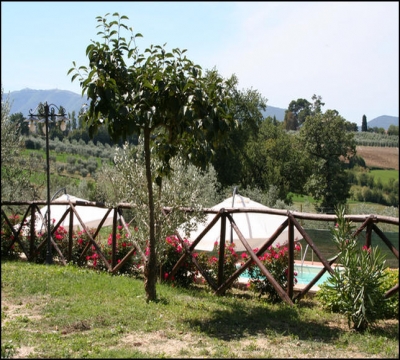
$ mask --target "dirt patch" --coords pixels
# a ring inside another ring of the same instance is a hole
[[[383,147],[361,146],[357,146],[356,151],[357,151],[357,155],[362,157],[368,167],[376,167],[384,169],[390,169],[399,170],[399,149],[396,147]]]
[[[16,304],[8,301],[2,296],[1,306],[2,312],[2,326],[18,317],[36,321],[42,319],[40,312],[41,309],[40,300],[36,298],[33,298],[29,301],[24,302],[22,301]],[[25,359],[34,351],[34,347],[26,346],[22,345],[21,347],[17,348],[13,358],[18,358]]]
[[[192,333],[167,334],[161,330],[156,332],[146,333],[137,332],[126,335],[121,341],[120,346],[133,349],[134,348],[155,357],[182,358],[212,358],[216,355],[220,356],[218,341],[214,341],[200,335]],[[326,344],[320,339],[316,338],[312,341],[306,341],[293,337],[289,336],[284,340],[263,335],[264,336],[254,336],[250,338],[237,339],[231,340],[231,350],[237,358],[246,358],[250,356],[253,358],[262,357],[279,358],[302,358],[306,353],[308,358],[321,358],[328,357],[335,358],[343,357],[343,350],[331,344]],[[345,358],[355,358],[376,357],[351,349],[347,349],[345,353]]]

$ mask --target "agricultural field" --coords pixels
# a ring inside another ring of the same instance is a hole
[[[356,150],[358,156],[360,156],[365,160],[367,167],[371,168],[392,169],[399,171],[399,149],[396,147],[386,147],[364,146],[357,146]]]

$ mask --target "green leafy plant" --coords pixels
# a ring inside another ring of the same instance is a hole
[[[399,296],[392,296],[385,299],[383,303],[380,306],[383,318],[393,318],[398,319],[399,313]],[[393,269],[387,268],[384,270],[386,274],[380,286],[380,290],[385,293],[392,288],[398,283],[399,279],[399,269]]]
[[[317,297],[322,303],[325,308],[331,311],[341,313],[347,315],[348,325],[358,331],[362,331],[366,329],[378,319],[383,317],[381,306],[385,301],[382,288],[384,280],[386,276],[385,267],[385,258],[377,247],[365,247],[360,248],[357,243],[357,237],[352,235],[353,224],[345,218],[345,209],[342,205],[336,209],[337,223],[334,228],[330,228],[333,238],[339,250],[338,264],[342,265],[334,268],[330,278],[325,283],[321,285]]]
[[[288,285],[288,274],[289,254],[287,245],[282,246],[278,244],[274,246],[269,247],[265,253],[258,257],[277,282],[278,282],[283,289],[286,289]],[[251,291],[259,294],[259,296],[266,295],[268,300],[274,303],[282,301],[281,297],[272,284],[268,280],[257,265],[254,263],[249,267],[248,272],[250,279],[250,283],[249,287]],[[296,277],[297,272],[294,272],[294,284],[298,283]],[[300,251],[300,247],[297,243],[294,251]],[[256,252],[257,248],[253,251]]]
[[[3,344],[1,344],[1,359],[6,359],[13,358],[16,352],[16,348],[14,344],[13,345],[12,340],[9,340],[7,343]]]

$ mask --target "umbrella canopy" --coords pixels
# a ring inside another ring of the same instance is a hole
[[[245,212],[231,214],[238,228],[251,247],[253,249],[260,248],[274,233],[277,229],[287,218],[286,216],[273,214]],[[262,209],[266,210],[271,208],[256,202],[246,197],[237,194],[212,207],[213,210],[237,208],[241,208]],[[204,236],[196,246],[196,250],[212,251],[215,242],[219,243],[220,239],[221,225],[221,221],[219,218],[216,223]],[[246,250],[235,231],[231,229],[231,224],[227,219],[225,232],[226,236],[225,243],[234,242],[236,251],[246,251]],[[191,243],[198,237],[216,215],[217,214],[208,214],[204,223],[198,225],[197,229],[189,234],[187,238]],[[279,244],[284,246],[288,241],[288,227],[277,237],[273,244],[275,246]],[[299,241],[302,237],[298,230],[294,227],[294,239]]]
[[[108,210],[109,209],[92,206],[86,206],[74,205],[75,208],[80,217],[87,228],[96,228],[104,217]],[[89,201],[67,194],[65,194],[52,201],[52,205],[50,205],[50,215],[51,219],[55,219],[55,223],[56,225],[66,211],[70,208],[70,205],[56,205],[53,203],[72,201],[80,201],[87,202]],[[35,216],[35,228],[37,232],[46,231],[46,228],[39,216]],[[111,211],[102,226],[112,225],[113,221],[113,211]],[[82,226],[74,212],[73,219],[73,229],[82,228]],[[64,228],[69,229],[69,216],[68,214],[61,224]],[[47,205],[39,209],[46,222],[47,218],[46,211],[47,213]],[[27,218],[28,222],[31,218]]]

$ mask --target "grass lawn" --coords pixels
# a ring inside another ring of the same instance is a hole
[[[172,287],[166,284],[157,284],[158,301],[146,303],[143,281],[123,276],[113,276],[104,272],[98,272],[69,265],[65,267],[57,265],[49,266],[18,261],[2,261],[1,315],[2,323],[2,357],[30,358],[234,358],[399,358],[398,343],[399,328],[397,319],[381,321],[364,333],[355,332],[348,327],[346,318],[342,315],[325,312],[313,298],[304,298],[292,307],[285,304],[270,304],[249,292],[235,289],[223,296],[215,296],[202,285],[189,290]]]
[[[370,173],[374,178],[374,179],[376,182],[379,178],[384,186],[385,185],[389,183],[390,179],[397,180],[399,179],[399,171],[397,170],[371,170]]]

